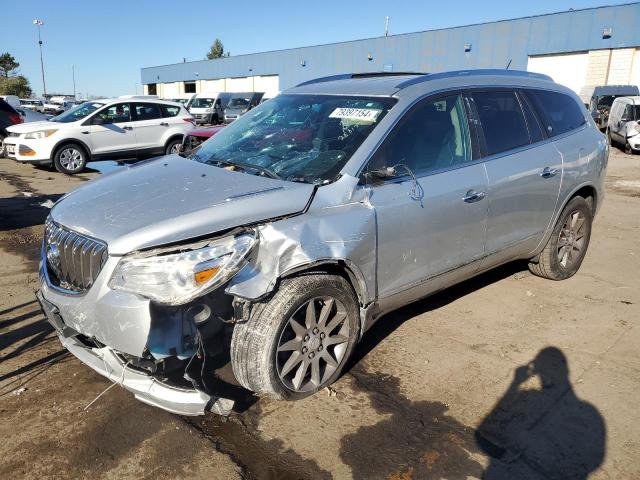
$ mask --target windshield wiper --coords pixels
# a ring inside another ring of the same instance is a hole
[[[244,170],[254,170],[262,173],[269,178],[281,180],[280,176],[274,172],[264,167],[256,165],[217,159],[211,159],[206,162],[209,163],[215,163],[223,165],[236,167],[240,168]]]

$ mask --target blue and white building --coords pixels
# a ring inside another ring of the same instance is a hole
[[[376,71],[419,72],[434,72],[480,68],[510,68],[544,73],[579,93],[589,86],[621,84],[640,84],[640,2],[621,5],[575,10],[486,23],[321,45],[242,55],[217,59],[181,63],[143,68],[141,74],[145,93],[170,98],[182,93],[260,91],[269,96],[312,78],[344,73],[363,73]]]

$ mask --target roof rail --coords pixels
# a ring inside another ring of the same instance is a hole
[[[547,75],[533,72],[515,70],[497,69],[472,69],[470,70],[465,70],[442,72],[433,74],[429,74],[416,78],[403,81],[396,86],[397,88],[402,89],[412,85],[418,84],[424,82],[446,78],[477,75],[507,76],[518,77],[534,78],[547,81],[553,81],[552,78]]]
[[[119,99],[159,99],[159,95],[122,95],[117,98]]]
[[[386,72],[367,72],[359,73],[339,74],[325,77],[321,77],[303,82],[295,86],[298,87],[313,84],[341,80],[350,79],[371,78],[393,76],[399,76],[412,75],[423,76],[427,74],[423,72]]]

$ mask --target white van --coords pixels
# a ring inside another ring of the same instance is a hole
[[[628,96],[626,97],[619,97],[614,100],[609,115],[607,127],[607,136],[611,145],[617,144],[624,147],[625,153],[632,154],[640,151],[640,96]]]
[[[224,111],[231,97],[230,93],[221,92],[221,93],[208,92],[196,94],[189,107],[189,111],[198,124],[216,124],[221,123],[224,117]]]

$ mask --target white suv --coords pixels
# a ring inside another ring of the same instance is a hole
[[[177,153],[185,133],[194,127],[194,119],[182,105],[141,96],[124,97],[86,102],[50,120],[17,125],[7,128],[9,135],[4,141],[6,156],[18,161],[39,164],[54,164],[59,173],[74,174],[83,170],[89,160],[110,160],[128,158],[146,158],[156,155]]]

